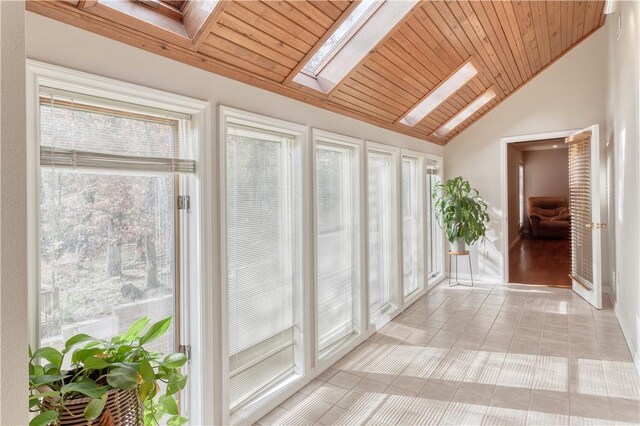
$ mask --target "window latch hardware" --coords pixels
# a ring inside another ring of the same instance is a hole
[[[191,345],[186,345],[180,344],[178,347],[178,352],[183,353],[186,357],[189,364],[191,363]]]
[[[179,195],[178,198],[178,210],[185,210],[190,213],[190,196],[188,195]]]

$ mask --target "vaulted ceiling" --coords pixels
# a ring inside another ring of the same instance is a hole
[[[320,0],[313,1],[243,0],[198,1],[118,0],[30,0],[26,9],[52,18],[170,58],[386,128],[440,144],[447,142],[604,24],[603,1],[419,1],[328,94],[297,83],[292,79],[356,6],[357,2]],[[473,78],[412,127],[399,122],[407,113],[469,60],[479,71]],[[495,97],[448,133],[440,137],[434,133],[488,89],[494,89]]]

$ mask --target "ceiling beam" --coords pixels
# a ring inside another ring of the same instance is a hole
[[[229,4],[231,0],[202,0],[200,1],[190,1],[185,4],[183,11],[183,23],[186,31],[192,42],[192,48],[197,52]]]

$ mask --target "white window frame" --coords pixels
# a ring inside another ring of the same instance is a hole
[[[375,142],[366,141],[366,172],[368,177],[368,161],[369,153],[378,153],[390,156],[392,182],[390,183],[391,197],[395,201],[391,209],[391,229],[390,234],[396,237],[391,239],[391,257],[390,262],[392,266],[391,275],[391,282],[389,307],[375,317],[370,311],[369,295],[370,285],[368,278],[366,285],[367,313],[370,333],[372,334],[384,326],[402,311],[403,307],[402,282],[401,254],[400,250],[402,242],[400,230],[401,230],[400,179],[400,148]],[[366,230],[365,228],[367,253],[366,262],[367,278],[369,274],[370,263],[369,252],[369,221],[368,178],[367,185],[365,207],[367,213]]]
[[[427,282],[427,290],[431,289],[444,280],[446,276],[445,263],[446,238],[443,231],[441,240],[442,246],[442,254],[440,257],[440,274],[434,277],[429,277],[428,261],[431,254],[429,249],[430,243],[426,237],[425,241],[427,245],[427,249],[425,252],[425,278]],[[444,165],[442,156],[431,154],[425,154],[425,165],[428,160],[436,161],[439,167],[438,175],[442,181],[444,174],[443,171]],[[425,231],[428,218],[425,212]],[[426,176],[426,172],[424,181],[426,186]],[[430,198],[431,194],[424,194]],[[426,197],[424,201],[427,201]]]
[[[364,140],[316,129],[312,129],[312,153],[313,157],[312,182],[312,193],[314,232],[313,236],[314,258],[314,273],[313,288],[314,301],[313,305],[315,357],[316,372],[322,372],[362,342],[369,335],[365,336],[368,326],[366,314],[366,301],[364,288],[367,284],[365,266],[366,252],[365,248],[366,242],[365,237],[366,213],[365,198],[364,194],[366,178],[364,176],[365,170],[363,156]],[[359,276],[358,287],[354,293],[354,334],[344,341],[321,354],[319,350],[317,311],[318,296],[317,245],[318,241],[317,222],[316,152],[318,144],[328,144],[353,149],[352,176],[356,176],[356,184],[359,193],[353,197],[357,210],[356,214],[359,219],[358,230],[359,253],[358,266]]]
[[[181,263],[180,312],[185,313],[180,321],[181,344],[190,345],[192,358],[188,368],[189,379],[186,391],[187,397],[181,401],[183,411],[193,424],[213,423],[220,408],[216,398],[218,390],[215,384],[215,363],[206,362],[215,351],[213,338],[216,322],[211,309],[216,303],[215,295],[208,284],[213,278],[213,269],[208,262],[200,262],[202,258],[214,258],[211,231],[211,175],[205,171],[210,170],[212,163],[209,133],[210,104],[206,102],[40,62],[27,59],[27,183],[28,283],[29,292],[30,344],[36,348],[39,343],[39,311],[40,261],[39,257],[40,213],[39,192],[40,172],[40,107],[39,96],[42,86],[102,98],[115,104],[122,103],[191,115],[191,143],[197,146],[198,157],[195,179],[195,188],[182,188],[191,192],[191,212],[187,220],[183,220],[183,228],[192,237],[181,241],[183,253],[189,253],[188,263]],[[204,404],[204,400],[213,400],[214,404]]]
[[[401,149],[400,162],[405,158],[416,160],[417,174],[416,178],[420,219],[418,221],[420,242],[419,243],[420,249],[418,260],[418,288],[408,295],[404,296],[404,271],[402,271],[402,293],[404,306],[408,306],[424,295],[426,287],[426,248],[427,246],[425,229],[426,225],[426,205],[426,195],[425,190],[426,178],[425,157],[424,153],[406,149]],[[403,219],[401,216],[400,221],[402,233],[400,237],[404,238]],[[403,197],[402,190],[402,177],[401,175],[400,186],[401,197]],[[402,253],[403,259],[401,265],[402,270],[404,267],[404,253]],[[400,246],[401,253],[404,246],[404,240]],[[402,217],[402,202],[400,206]],[[400,173],[402,173],[402,167],[400,167]]]
[[[311,234],[312,230],[310,197],[306,190],[310,186],[311,180],[309,153],[309,129],[305,126],[252,113],[225,106],[219,106],[219,137],[220,251],[220,272],[221,326],[217,331],[221,339],[222,424],[255,423],[276,405],[282,402],[306,382],[313,373],[312,364],[310,323],[312,325],[310,293],[307,288],[312,281],[312,259]],[[228,378],[229,374],[228,321],[227,280],[227,222],[226,218],[227,182],[227,163],[226,137],[229,122],[290,135],[294,140],[291,152],[292,158],[292,179],[294,187],[294,214],[298,212],[299,228],[297,237],[301,251],[292,255],[299,266],[298,287],[294,297],[295,370],[293,374],[237,409],[231,415],[229,407]]]

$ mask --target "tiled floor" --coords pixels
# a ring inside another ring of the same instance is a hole
[[[610,303],[601,311],[593,309],[569,289],[528,286],[487,286],[472,288],[437,288],[410,308],[259,422],[263,426],[277,424],[300,425],[408,425],[429,424],[462,425],[480,424],[493,425],[640,424],[640,381]]]

